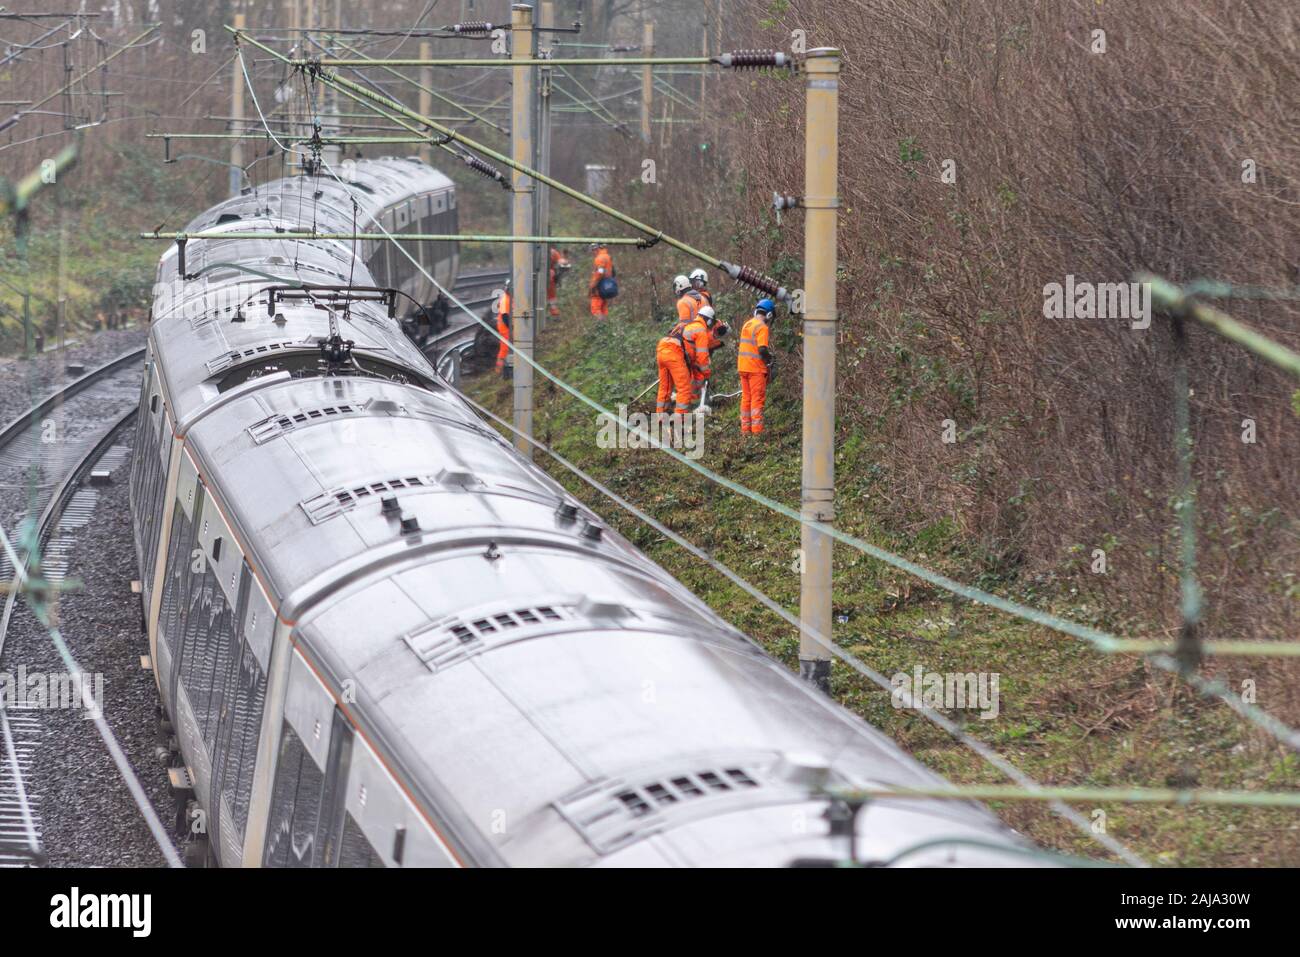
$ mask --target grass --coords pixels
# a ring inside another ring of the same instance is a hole
[[[11,219],[0,220],[0,354],[16,354],[23,349],[22,290],[29,291],[32,323],[49,337],[56,332],[56,303],[61,295],[67,302],[65,335],[102,328],[112,319],[141,321],[147,315],[151,288],[163,244],[136,239],[136,232],[148,230],[169,216],[168,226],[180,227],[206,203],[195,189],[209,173],[190,167],[163,167],[144,146],[110,147],[77,165],[56,186],[41,192],[32,207],[26,258],[19,256]],[[109,175],[95,168],[103,162]]]
[[[899,672],[986,672],[1000,675],[1000,713],[985,721],[973,710],[946,713],[1040,783],[1060,785],[1294,789],[1300,780],[1296,758],[1223,707],[1198,697],[1179,681],[1131,657],[1098,655],[1083,643],[952,598],[844,546],[835,545],[834,593],[835,641],[887,677]],[[600,449],[596,413],[539,376],[534,434],[573,462],[729,566],[788,609],[798,610],[800,581],[795,562],[800,537],[793,523],[711,483],[655,449]],[[1300,814],[1279,810],[1134,805],[1076,809],[1154,864],[1176,866],[1245,866],[1293,864],[1300,859]],[[581,278],[560,293],[563,316],[540,335],[541,365],[610,409],[652,412],[655,393],[631,402],[655,377],[653,349],[661,330],[616,302],[609,322],[599,324],[586,315]],[[747,441],[739,433],[735,402],[717,406],[706,424],[702,464],[794,508],[799,504],[801,407],[793,375],[799,356],[786,336],[784,361],[769,393],[766,434]],[[947,520],[917,521],[907,531],[886,527],[873,503],[883,463],[870,434],[842,430],[837,439],[837,525],[960,580],[972,580],[980,563]],[[632,518],[539,452],[538,463],[718,612],[790,668],[797,668],[798,633],[702,563]],[[837,701],[896,739],[924,763],[958,783],[1006,783],[998,771],[913,711],[894,709],[888,695],[836,660],[831,675]],[[1042,806],[1005,802],[992,806],[1006,821],[1045,847],[1088,856],[1107,856],[1098,844]],[[1002,593],[1072,617],[1105,622],[1104,612],[1050,579],[1047,583],[1003,582]],[[471,395],[508,419],[512,403],[508,384],[489,374],[471,382]],[[715,354],[718,393],[737,390],[734,350]],[[722,298],[719,313],[734,321],[743,305]]]

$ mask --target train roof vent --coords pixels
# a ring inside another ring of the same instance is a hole
[[[714,799],[744,800],[744,796],[761,788],[761,774],[745,765],[728,763],[654,778],[631,785],[623,779],[607,779],[591,783],[557,802],[556,808],[596,851],[608,853],[666,826],[669,820],[716,807]]]
[[[249,426],[247,430],[256,444],[262,444],[296,429],[300,425],[311,424],[342,415],[358,414],[362,407],[341,403],[336,405],[273,415]]]
[[[447,488],[458,488],[463,490],[483,484],[482,480],[470,471],[462,470],[442,469],[436,477],[440,485]]]
[[[433,476],[413,476],[390,478],[349,488],[341,487],[326,492],[300,503],[310,522],[316,525],[351,509],[369,497],[404,489],[436,486],[437,482]]]
[[[563,606],[534,606],[480,615],[455,616],[440,621],[429,628],[404,636],[403,640],[431,671],[437,672],[486,649],[550,631],[557,626],[572,620]]]
[[[271,353],[295,347],[303,346],[305,344],[297,341],[287,341],[268,343],[244,350],[228,352],[206,363],[210,375],[223,371],[245,359],[251,358],[261,354]]]
[[[630,617],[637,617],[632,609],[615,600],[607,600],[588,595],[582,597],[577,606],[577,610],[583,617],[598,623],[609,624]]]

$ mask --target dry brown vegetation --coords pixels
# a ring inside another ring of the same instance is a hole
[[[790,0],[726,3],[730,46],[787,46],[791,30],[806,30],[809,45],[842,48],[840,302],[842,322],[840,436],[862,433],[874,444],[883,506],[898,529],[917,531],[947,516],[960,530],[968,568],[1004,584],[1063,579],[1101,600],[1108,624],[1132,633],[1172,635],[1177,628],[1178,568],[1174,489],[1172,326],[1158,315],[1144,332],[1119,319],[1044,319],[1044,285],[1066,281],[1123,282],[1141,268],[1184,282],[1207,278],[1300,292],[1295,94],[1300,88],[1300,10],[1283,0],[1210,0],[1107,4],[1037,0]],[[1296,452],[1300,437],[1295,381],[1200,328],[1189,330],[1202,583],[1207,593],[1207,638],[1295,639],[1300,597]],[[706,161],[678,135],[659,172],[676,199],[658,218],[689,236],[712,223],[713,250],[733,231],[744,263],[776,265],[796,285],[802,253],[801,217],[787,213],[778,233],[768,203],[772,190],[799,193],[803,177],[802,84],[771,75],[733,74],[714,84],[701,137],[722,141]],[[1233,316],[1296,348],[1297,302],[1234,298],[1219,303]],[[1235,687],[1244,676],[1267,684],[1269,709],[1300,717],[1300,696],[1277,664],[1220,660],[1213,667]],[[1107,550],[1108,575],[1089,573],[1092,549]],[[943,419],[956,420],[958,444],[939,441]],[[1256,443],[1241,441],[1246,418],[1255,420]],[[956,183],[943,182],[944,160],[955,160]],[[1105,52],[1094,52],[1095,30],[1105,30]]]
[[[846,526],[978,585],[1082,617],[1128,635],[1172,635],[1177,625],[1177,532],[1174,512],[1173,339],[1167,319],[1137,331],[1122,320],[1044,319],[1044,286],[1066,280],[1119,283],[1145,268],[1184,283],[1202,278],[1297,290],[1299,10],[1286,0],[731,0],[651,2],[660,54],[696,54],[704,28],[726,48],[789,47],[791,30],[805,30],[809,44],[842,48],[839,445],[865,449],[841,475],[842,489],[870,490],[870,503],[843,503]],[[803,173],[802,83],[765,72],[710,75],[701,126],[657,124],[650,148],[579,114],[558,115],[554,170],[579,187],[584,163],[614,160],[621,170],[607,200],[709,251],[769,271],[796,287],[802,271],[802,215],[787,212],[779,229],[767,202],[772,192],[801,193]],[[219,130],[228,103],[225,81],[203,85],[232,52],[222,31],[235,3],[133,0],[98,31],[123,43],[151,8],[164,19],[164,41],[116,60],[109,87],[124,91],[106,125],[87,131],[65,210],[68,279],[97,294],[101,280],[146,289],[156,247],[125,247],[124,234],[163,223],[174,229],[224,194],[225,168],[190,160],[165,168],[147,129]],[[1193,430],[1208,638],[1296,639],[1299,580],[1296,384],[1237,347],[1194,327],[1190,333]],[[926,654],[960,644],[989,667],[1032,653],[1015,719],[1027,727],[995,743],[1046,781],[1166,784],[1195,745],[1209,786],[1289,786],[1295,770],[1255,734],[1251,754],[1236,756],[1235,716],[1218,707],[1195,713],[1192,693],[1129,658],[1071,657],[1069,645],[1030,632],[1001,643],[999,618],[977,611],[960,641],[921,643]],[[836,602],[888,592],[858,653],[880,665],[920,653],[913,620],[946,608],[934,589],[875,579],[837,554]],[[1294,725],[1300,720],[1296,670],[1272,661],[1225,658],[1206,665],[1235,689],[1245,677],[1258,683],[1260,705]],[[617,252],[626,313],[644,317],[684,258],[662,247],[648,253]],[[956,780],[974,772],[848,680],[839,696]],[[1232,298],[1221,303],[1233,316],[1297,348],[1297,301]],[[0,145],[48,132],[57,134],[0,152],[0,175],[29,171],[62,141],[57,117],[27,117]],[[586,0],[584,41],[640,42],[633,0]],[[56,52],[26,57],[0,76],[0,97],[18,99],[58,88],[63,69]],[[505,223],[505,194],[449,165],[462,188],[462,225],[496,231]],[[1243,863],[1293,859],[1294,834],[1263,829],[1209,860]],[[406,30],[416,22],[429,0],[395,0],[347,11],[348,25]],[[52,203],[33,214],[37,284],[57,269]],[[777,338],[789,355],[774,391],[798,419],[799,339],[788,326]],[[729,473],[752,484],[797,471],[797,436],[768,446],[780,460]],[[626,232],[557,200],[557,231]],[[779,651],[788,631],[750,618],[748,600],[721,609]],[[616,68],[581,75],[599,96],[636,88],[637,74]],[[502,91],[501,77],[439,80],[482,105]],[[283,3],[257,2],[249,19],[261,31],[286,22]],[[1167,841],[1158,816],[1133,818],[1153,850]],[[479,0],[475,15],[501,23],[510,0]],[[607,104],[635,130],[636,94]],[[269,99],[279,67],[258,64],[259,94]],[[256,181],[284,175],[278,155],[252,168]],[[688,120],[690,111],[659,98],[658,119]],[[400,37],[359,42],[374,56],[397,50]],[[425,25],[458,17],[462,4],[442,2]],[[1223,835],[1225,817],[1206,817],[1193,834]],[[1092,549],[1107,550],[1108,575],[1089,573]],[[207,29],[208,53],[190,53],[191,30]],[[638,180],[646,156],[657,160],[657,185]],[[697,78],[673,78],[685,97],[699,100]],[[940,441],[943,420],[956,421],[960,442]],[[641,361],[610,349],[605,368]],[[1255,420],[1256,443],[1240,442],[1245,418]],[[546,396],[545,415],[563,413],[563,397]],[[1021,807],[1006,816],[1020,827],[1035,813]],[[224,155],[223,148],[193,145],[175,151]],[[578,4],[563,0],[559,21],[573,21]],[[688,562],[678,573],[706,593]],[[1106,52],[1094,52],[1094,30],[1105,30]],[[946,160],[955,162],[956,182],[942,180]],[[477,49],[440,43],[440,55]],[[543,348],[564,346],[564,327]],[[1036,830],[1046,845],[1070,846]],[[497,147],[503,139],[469,129]]]
[[[655,5],[660,53],[693,53],[719,10],[725,46],[788,46],[791,30],[842,49],[840,297],[842,323],[840,435],[871,442],[883,507],[899,534],[924,530],[946,517],[959,532],[963,569],[1004,585],[1064,578],[1105,603],[1107,623],[1130,632],[1172,633],[1177,621],[1171,328],[1165,319],[1140,332],[1120,320],[1044,319],[1043,287],[1071,275],[1092,282],[1121,282],[1145,268],[1184,282],[1204,278],[1294,290],[1299,280],[1295,170],[1300,137],[1293,115],[1299,80],[1300,12],[1284,0],[1210,0],[1109,4],[1039,0],[729,0],[718,7],[676,0]],[[1207,637],[1294,638],[1298,596],[1295,383],[1236,347],[1195,328],[1190,334],[1202,576],[1208,597]],[[674,232],[797,284],[802,246],[800,214],[788,214],[778,231],[766,202],[772,189],[798,193],[802,178],[802,84],[761,72],[710,77],[702,127],[659,124],[651,151],[659,164],[658,188],[629,183],[614,199]],[[147,227],[161,214],[171,227],[222,195],[226,169],[192,161],[161,169],[140,135],[148,129],[221,129],[197,118],[226,112],[224,83],[201,86],[230,55],[224,32],[236,4],[164,1],[162,41],[115,60],[109,85],[128,94],[111,108],[112,122],[86,132],[72,202]],[[558,135],[555,168],[576,184],[584,161],[615,157],[634,174],[646,149],[639,141],[599,131]],[[58,49],[11,63],[0,89],[15,100],[58,88],[63,66]],[[1224,304],[1239,319],[1295,346],[1297,302],[1234,298]],[[586,15],[620,42],[640,40],[634,6],[599,2]],[[0,152],[10,177],[33,168],[62,139],[56,134]],[[408,29],[427,4],[404,0],[366,17],[368,27]],[[98,31],[119,44],[137,32],[148,5],[128,3]],[[58,117],[26,117],[4,142],[58,131]],[[286,21],[280,4],[258,4],[249,17],[262,30]],[[1300,700],[1269,664],[1273,694],[1295,718]],[[599,94],[636,84],[634,73],[588,79]],[[643,258],[656,267],[660,293],[679,264],[663,253]],[[1093,548],[1107,549],[1108,575],[1087,572]],[[637,264],[624,272],[632,296],[648,294]],[[481,15],[502,21],[508,3],[481,3]],[[939,441],[943,420],[955,420],[961,441]],[[283,172],[274,157],[253,169],[258,179]],[[192,30],[207,30],[207,53],[191,52]],[[1216,663],[1235,679],[1262,666]],[[1246,418],[1255,422],[1256,443],[1240,441]],[[797,387],[797,362],[788,362],[787,390]],[[577,7],[559,4],[559,21],[569,23]],[[679,89],[695,98],[695,80],[677,79]],[[94,119],[101,104],[87,99],[84,119]],[[388,41],[370,40],[366,49],[382,55]],[[1105,30],[1105,52],[1096,52],[1095,30]],[[956,182],[940,177],[950,159]]]

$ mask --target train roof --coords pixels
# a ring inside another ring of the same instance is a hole
[[[250,560],[299,637],[299,646],[335,689],[350,681],[358,719],[439,809],[488,799],[516,823],[494,850],[512,863],[592,863],[627,848],[630,862],[649,852],[634,839],[653,825],[662,831],[651,844],[667,863],[682,863],[707,844],[714,862],[757,863],[765,852],[742,842],[728,850],[714,817],[817,816],[826,806],[810,798],[806,769],[790,756],[821,755],[840,785],[936,786],[942,782],[882,735],[802,683],[642,554],[584,510],[568,519],[558,507],[572,500],[552,480],[516,456],[450,392],[412,390],[365,378],[277,381],[223,404],[193,424],[188,437],[201,471],[213,477],[225,516],[256,549]],[[880,802],[864,813],[865,852],[889,856],[937,821],[956,837],[1005,832],[986,811],[969,804]],[[722,780],[727,793],[701,795],[710,825],[697,829],[691,808],[656,809],[653,819],[641,820],[620,795],[668,779]],[[767,850],[788,859],[795,853],[788,841]],[[825,839],[808,837],[809,855]],[[951,849],[919,858],[934,863]]]
[[[249,221],[269,218],[287,220],[296,224],[316,224],[321,232],[351,232],[353,221],[352,198],[357,200],[357,231],[366,231],[379,217],[382,210],[409,195],[447,190],[454,191],[454,183],[449,177],[414,158],[387,158],[343,162],[333,169],[347,185],[343,185],[327,171],[315,176],[287,177],[264,184],[217,204],[194,218],[183,230],[188,233],[203,231],[224,223],[240,222],[250,229]]]
[[[786,864],[794,857],[843,855],[819,823],[827,802],[810,797],[818,784],[936,786],[943,783],[885,736],[798,679],[513,450],[440,380],[398,326],[373,304],[357,303],[343,333],[354,340],[358,375],[293,375],[294,363],[313,363],[329,327],[329,314],[305,301],[268,305],[267,280],[228,265],[241,264],[277,278],[324,282],[354,269],[360,285],[371,281],[347,243],[284,240],[273,231],[295,225],[309,180],[297,179],[227,202],[192,221],[193,229],[268,230],[266,239],[189,242],[186,271],[203,276],[177,285],[175,248],[159,262],[161,287],[177,290],[151,332],[173,415],[195,467],[181,466],[179,496],[190,503],[197,471],[209,488],[202,534],[223,520],[237,536],[254,573],[304,657],[334,691],[352,682],[353,720],[427,806],[481,856],[512,864]],[[865,854],[881,859],[936,835],[1024,843],[984,809],[972,803],[876,801],[859,815],[859,844]],[[358,168],[380,206],[446,179],[401,160],[383,160]],[[952,845],[916,854],[908,863],[1014,863],[1009,855]],[[337,216],[342,207],[328,183],[310,191],[318,215]],[[499,832],[473,814],[482,807],[500,810],[513,825]]]

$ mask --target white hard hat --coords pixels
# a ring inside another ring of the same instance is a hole
[[[694,281],[698,280],[706,284],[708,283],[708,273],[702,268],[697,268],[689,274],[690,281]]]
[[[673,288],[675,293],[679,294],[684,292],[691,287],[691,283],[687,276],[678,274],[673,281]]]
[[[715,317],[715,310],[710,306],[706,305],[699,308],[698,315],[708,320],[713,320]]]

